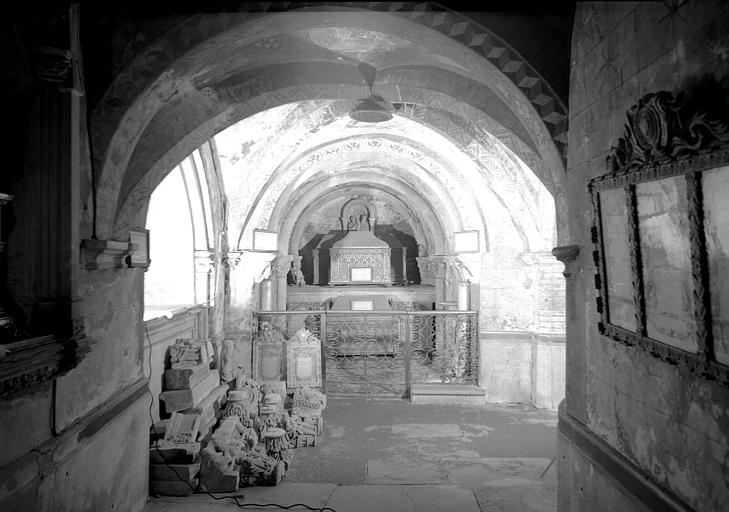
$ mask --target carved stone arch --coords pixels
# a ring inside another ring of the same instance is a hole
[[[198,14],[192,16],[164,33],[147,34],[139,40],[152,41],[147,46],[127,54],[135,56],[133,60],[127,61],[110,85],[92,113],[92,124],[101,128],[94,130],[93,144],[104,152],[113,134],[114,126],[119,124],[126,110],[148,85],[154,81],[181,56],[190,50],[247,21],[252,10],[263,14],[274,5],[267,3],[250,4],[243,3],[238,6],[239,12]],[[548,83],[516,50],[503,39],[464,15],[430,2],[415,4],[399,2],[381,2],[371,8],[381,12],[398,13],[407,13],[409,20],[433,29],[462,44],[497,67],[532,103],[543,118],[562,155],[566,154],[566,107]],[[337,2],[333,8],[353,8],[361,10],[368,5],[358,2]],[[276,4],[276,9],[299,9],[307,7],[307,2],[286,4]],[[156,30],[156,25],[148,24],[147,29]],[[110,123],[100,123],[99,119],[108,119]],[[324,4],[310,4],[322,9]]]

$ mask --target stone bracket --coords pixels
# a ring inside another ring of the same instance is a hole
[[[84,239],[81,244],[81,255],[84,266],[87,270],[96,270],[119,269],[128,267],[127,258],[133,251],[137,249],[137,244],[127,242],[108,240]]]

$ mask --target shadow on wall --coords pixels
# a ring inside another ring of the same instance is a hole
[[[391,259],[391,270],[394,282],[400,282],[404,280],[411,284],[421,284],[421,279],[416,259],[419,255],[417,242],[414,237],[397,229],[393,225],[384,224],[375,226],[374,235],[387,243],[392,250]],[[319,249],[319,285],[327,285],[329,280],[330,261],[329,252],[333,244],[342,239],[347,234],[347,230],[330,230],[327,234],[315,234],[304,246],[300,248],[298,254],[303,257],[301,267],[307,284],[314,284],[314,264],[313,251]],[[403,279],[403,267],[401,253],[403,246],[406,250],[405,279]]]

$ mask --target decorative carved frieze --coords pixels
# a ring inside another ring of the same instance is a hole
[[[331,248],[331,255],[330,283],[349,283],[352,281],[351,276],[351,269],[356,268],[371,268],[371,282],[376,283],[391,283],[390,268],[390,248]]]

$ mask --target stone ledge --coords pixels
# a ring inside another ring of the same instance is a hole
[[[441,395],[480,396],[485,396],[485,390],[475,385],[465,384],[426,383],[416,383],[411,385],[411,394]]]
[[[485,390],[474,385],[464,384],[422,383],[417,383],[411,385],[411,391],[410,395],[412,403],[437,403],[466,404],[483,403],[485,399]]]

